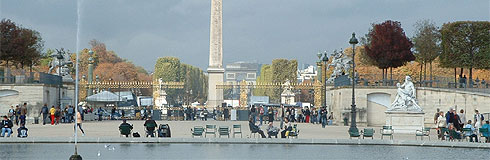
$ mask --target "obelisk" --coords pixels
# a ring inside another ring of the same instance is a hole
[[[223,89],[217,89],[216,85],[223,83],[224,71],[222,57],[223,57],[222,34],[222,0],[211,0],[211,6],[210,29],[210,44],[209,61],[209,65],[207,70],[208,74],[208,89],[207,106],[213,108],[221,105],[223,101]]]

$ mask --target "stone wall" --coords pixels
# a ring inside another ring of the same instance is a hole
[[[21,105],[25,102],[29,105],[27,107],[28,111],[27,119],[31,120],[35,117],[39,116],[39,112],[44,103],[48,104],[48,106],[57,105],[58,101],[58,89],[56,86],[41,84],[2,84],[0,87],[0,92],[9,92],[17,94],[0,95],[0,115],[7,115],[9,110],[10,106]],[[66,93],[66,87],[61,91]]]
[[[433,118],[437,108],[440,108],[442,112],[447,112],[450,107],[456,108],[459,113],[459,109],[464,109],[467,119],[473,119],[474,110],[477,109],[482,113],[490,113],[490,94],[479,93],[436,88],[418,87],[417,90],[417,97],[419,104],[424,111],[425,125],[432,127],[434,127]],[[384,112],[389,106],[396,96],[396,87],[361,87],[355,89],[355,97],[357,110],[358,108],[357,121],[358,125],[363,126],[381,126],[386,120],[386,116]],[[335,124],[342,124],[344,114],[348,114],[350,123],[350,110],[352,102],[352,88],[327,88],[327,104],[329,107],[329,111],[334,112]],[[389,104],[386,103],[388,98],[389,96]]]

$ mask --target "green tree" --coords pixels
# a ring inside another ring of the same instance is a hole
[[[427,68],[427,64],[429,64],[430,70],[430,75],[429,80],[432,81],[432,62],[439,56],[441,52],[440,43],[440,33],[434,22],[429,20],[418,21],[414,26],[416,28],[414,37],[411,39],[414,43],[415,52],[414,53],[417,62],[421,63],[421,67],[420,78],[422,81],[422,67],[424,67],[423,71],[424,77],[423,75],[423,80],[426,80]]]
[[[442,40],[441,44],[442,48],[442,52],[440,56],[440,62],[442,67],[451,68],[461,68],[461,73],[464,67],[465,68],[469,69],[469,87],[472,87],[472,73],[473,69],[490,69],[490,34],[488,33],[490,30],[490,22],[486,21],[459,21],[444,24],[441,29],[441,34]]]
[[[259,83],[265,84],[272,83],[272,76],[273,74],[271,65],[267,64],[263,65],[262,65],[260,72],[260,74],[257,78],[256,82]],[[270,89],[262,88],[258,88],[253,90],[253,95],[258,96],[267,96],[272,94],[272,90]]]

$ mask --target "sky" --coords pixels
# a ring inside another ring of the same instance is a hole
[[[266,64],[277,58],[297,59],[300,64],[314,64],[318,59],[315,54],[320,50],[330,52],[351,46],[348,42],[353,31],[360,37],[366,34],[373,23],[381,23],[386,20],[400,21],[408,37],[412,37],[414,33],[414,24],[419,20],[430,19],[440,26],[444,23],[458,21],[490,21],[490,0],[484,0],[295,0],[223,0],[223,56],[224,65],[238,61],[256,62]],[[209,52],[210,0],[147,0],[143,1],[125,0],[81,0],[78,5],[76,0],[0,0],[0,17],[9,19],[25,27],[39,31],[45,42],[45,48],[64,48],[72,51],[76,51],[77,39],[77,27],[80,32],[79,43],[81,48],[88,48],[90,40],[95,39],[106,44],[108,50],[113,50],[121,57],[150,71],[154,71],[154,65],[158,57],[172,56],[177,57],[184,63],[193,65],[205,70],[208,65]],[[79,29],[77,26],[77,6],[80,7]]]

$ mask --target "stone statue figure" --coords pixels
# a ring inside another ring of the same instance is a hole
[[[64,51],[63,47],[61,50],[56,50],[57,52],[57,54],[55,54],[51,55],[52,59],[49,66],[50,66],[48,73],[51,73],[53,69],[56,69],[56,75],[59,75],[63,77],[68,76],[69,76],[70,72],[69,74],[70,69],[68,67],[69,64],[72,64],[71,59],[71,53]]]
[[[416,95],[416,91],[414,85],[410,76],[406,76],[405,81],[403,84],[397,83],[397,94],[394,101],[391,105],[388,111],[409,111],[422,112],[421,108],[417,103]]]
[[[346,56],[345,57],[341,50],[339,52],[335,50],[333,53],[332,57],[331,55],[332,61],[327,67],[331,67],[332,66],[334,67],[333,72],[327,81],[327,83],[333,83],[336,77],[337,77],[344,74],[347,75],[349,74],[352,62],[352,58]]]

